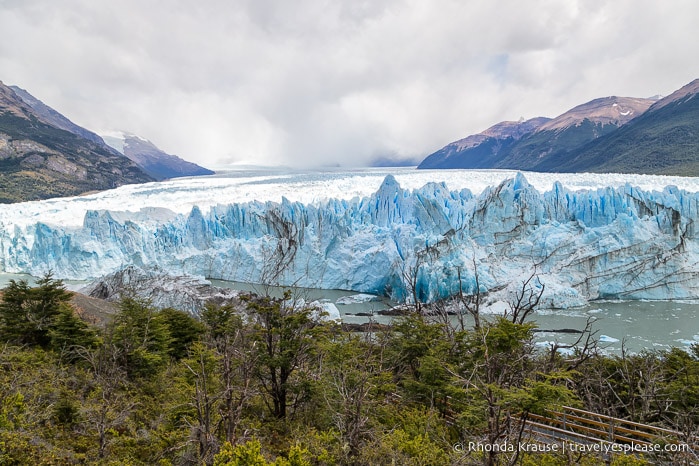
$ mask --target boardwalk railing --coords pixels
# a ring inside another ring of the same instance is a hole
[[[596,441],[607,441],[613,443],[639,443],[652,444],[655,440],[680,441],[684,436],[681,432],[650,425],[638,423],[570,407],[564,407],[559,411],[547,410],[547,416],[528,414],[527,423],[534,426],[539,424],[543,427],[553,427],[564,432],[568,436],[576,434],[592,438]]]
[[[699,450],[699,446],[689,441],[682,432],[612,417],[571,407],[563,407],[558,411],[549,410],[544,416],[529,413],[526,417],[524,431],[532,440],[545,443],[563,442],[581,444],[633,445],[640,448],[651,447],[658,444],[671,445],[683,445],[682,456],[691,460],[677,464],[697,464]]]

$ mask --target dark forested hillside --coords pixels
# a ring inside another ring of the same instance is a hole
[[[571,153],[569,159],[558,164],[556,171],[568,171],[619,172],[695,176],[699,176],[699,95],[691,94],[682,98],[651,109],[624,127]]]
[[[68,132],[51,126],[36,119],[27,119],[6,113],[0,115],[0,202],[16,202],[81,194],[88,191],[109,189],[125,184],[152,181],[139,167],[125,157],[116,155],[99,145]]]

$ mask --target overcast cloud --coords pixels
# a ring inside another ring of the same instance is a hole
[[[608,95],[642,97],[670,93],[699,76],[699,3],[694,0],[511,0],[201,0],[0,0],[0,81],[18,85],[79,124],[97,132],[122,129],[146,137],[166,151],[207,166],[238,162],[277,164],[322,164],[361,165],[376,157],[421,158],[452,141],[481,131],[499,121],[559,114],[577,104]]]

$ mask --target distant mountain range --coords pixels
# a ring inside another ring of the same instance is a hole
[[[101,136],[107,144],[136,163],[149,175],[158,180],[187,176],[212,175],[214,172],[191,162],[186,161],[174,155],[168,154],[158,148],[151,142],[134,134],[122,132]]]
[[[7,86],[0,82],[0,204],[75,195],[93,191],[113,188],[124,184],[139,183],[181,176],[192,176],[214,173],[206,169],[161,151],[151,143],[132,135],[124,136],[123,152],[107,144],[102,137],[77,125],[21,88],[14,86]]]
[[[417,168],[493,168],[551,172],[616,172],[699,176],[699,97],[699,78],[664,98],[604,97],[578,106],[553,119],[541,117],[519,122],[501,122],[483,132],[452,143],[425,158]]]

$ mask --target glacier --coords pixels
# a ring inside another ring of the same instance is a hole
[[[432,176],[453,177],[448,181],[422,183],[426,175],[371,173],[359,184],[357,178],[315,176],[294,184],[283,174],[247,177],[233,192],[225,178],[132,186],[92,196],[14,205],[0,211],[0,271],[38,276],[50,271],[59,279],[86,280],[112,273],[129,265],[222,280],[344,290],[391,296],[394,300],[431,302],[460,292],[510,293],[534,272],[545,287],[543,305],[553,308],[576,307],[594,299],[699,299],[699,253],[695,221],[699,215],[697,179],[678,180],[685,188],[669,185],[660,190],[652,189],[668,179],[654,178],[647,185],[625,182],[622,177],[608,178],[547,174],[462,171]],[[260,191],[281,180],[272,193]],[[542,189],[542,182],[551,182],[549,190]],[[555,182],[550,176],[567,179]]]

